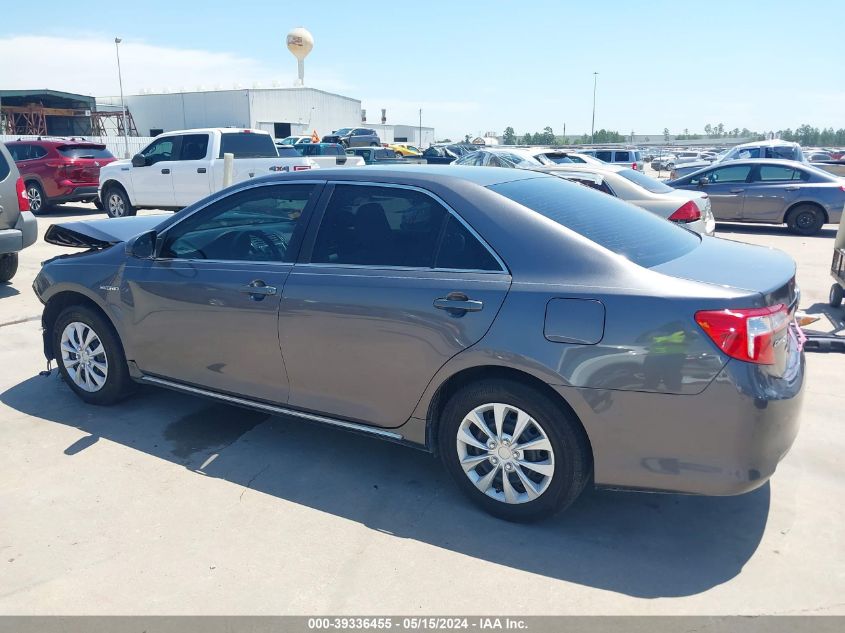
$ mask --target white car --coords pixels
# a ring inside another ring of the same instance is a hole
[[[209,128],[169,132],[159,135],[145,148],[131,159],[112,162],[100,169],[98,195],[109,217],[133,216],[139,208],[180,209],[224,188],[224,154],[231,153],[234,157],[231,184],[272,173],[305,170],[319,167],[314,161],[299,155],[280,157],[270,134],[259,130],[227,128]]]
[[[561,165],[556,167],[542,169],[547,172],[598,190],[640,207],[701,234],[713,236],[716,224],[712,211],[711,201],[706,193],[676,189],[638,171],[625,167],[610,165],[595,166],[589,165]]]
[[[527,150],[531,155],[542,163],[550,165],[555,164],[584,164],[601,165],[605,163],[592,156],[567,150],[551,148],[531,148]]]

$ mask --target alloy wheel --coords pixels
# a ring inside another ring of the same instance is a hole
[[[37,187],[32,186],[27,189],[27,196],[28,198],[30,211],[36,213],[41,210],[43,202],[42,198],[41,193]]]
[[[81,389],[88,392],[97,392],[105,385],[108,378],[108,361],[105,349],[99,336],[90,325],[79,322],[71,322],[63,330],[60,343],[61,349],[61,361],[71,379]]]
[[[108,213],[113,217],[121,217],[125,215],[125,204],[122,196],[117,193],[111,193],[108,197]]]
[[[554,450],[546,432],[538,422],[523,410],[511,405],[500,403],[489,403],[476,407],[465,416],[457,430],[456,447],[460,465],[466,475],[479,491],[496,500],[509,504],[520,504],[535,500],[548,489],[554,474],[555,465]]]

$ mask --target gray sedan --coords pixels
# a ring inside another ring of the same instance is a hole
[[[86,403],[108,405],[124,397],[140,382],[373,436],[434,452],[468,497],[494,515],[515,521],[540,518],[570,505],[587,484],[718,495],[743,493],[765,483],[797,436],[805,360],[791,323],[798,299],[794,261],[777,251],[697,235],[627,203],[554,176],[523,170],[443,166],[371,167],[269,176],[239,184],[165,218],[150,216],[54,225],[45,236],[48,242],[89,250],[45,262],[33,286],[43,304],[44,354],[56,363],[67,385]]]
[[[706,192],[712,201],[713,212],[717,220],[759,223],[786,223],[791,231],[804,235],[812,235],[818,232],[825,223],[839,223],[845,204],[845,181],[805,163],[771,159],[737,160],[703,169],[681,178],[666,183],[675,188]]]

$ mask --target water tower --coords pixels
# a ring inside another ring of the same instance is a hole
[[[288,50],[298,59],[298,79],[295,84],[297,86],[304,86],[304,63],[305,57],[313,50],[314,41],[313,37],[309,31],[302,27],[297,27],[288,33],[286,40]]]

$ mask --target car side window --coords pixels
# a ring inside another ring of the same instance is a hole
[[[174,160],[176,147],[177,137],[162,137],[151,144],[140,153],[146,158],[148,165],[152,165],[158,162]]]
[[[612,162],[612,151],[596,151],[595,156],[597,159],[608,163]]]
[[[718,168],[700,175],[690,180],[690,184],[698,184],[701,176],[706,176],[711,184],[722,183],[742,183],[746,182],[752,167],[749,165],[735,165]]]
[[[436,246],[447,210],[430,196],[418,191],[396,187],[336,185],[325,211],[316,237],[311,259],[312,263],[345,264],[400,267],[431,268],[434,264]]]
[[[290,261],[293,255],[288,253],[288,248],[299,220],[315,188],[311,183],[255,187],[238,192],[216,202],[172,227],[167,233],[160,257],[179,259],[200,259],[234,261]]]
[[[763,182],[769,182],[801,180],[801,173],[797,170],[787,166],[769,165],[761,165],[759,171],[755,180]]]
[[[209,138],[209,134],[191,134],[182,136],[182,144],[180,152],[180,160],[201,160],[206,158],[208,148]]]
[[[489,251],[467,228],[463,223],[450,213],[436,259],[435,267],[442,269],[471,270],[500,271],[501,267]]]
[[[614,162],[631,162],[630,152],[626,151],[615,151],[615,157]]]
[[[30,159],[37,159],[45,157],[47,154],[47,150],[39,146],[34,145],[30,146],[31,150]]]

